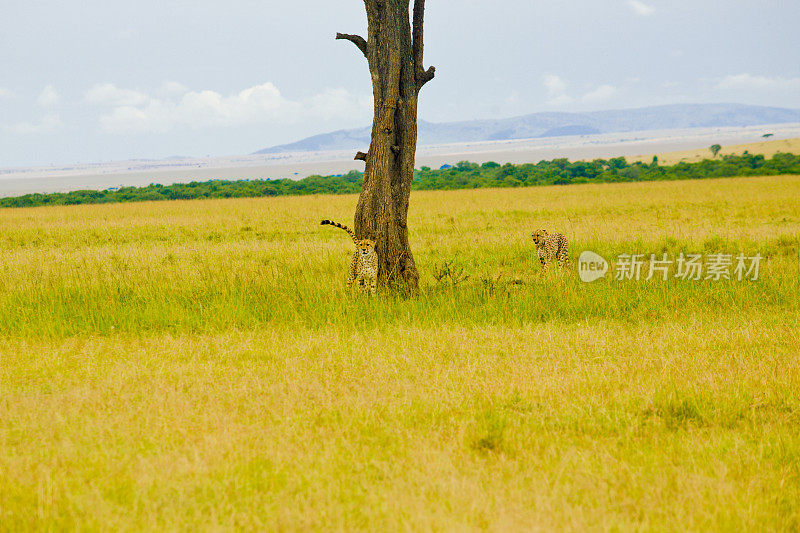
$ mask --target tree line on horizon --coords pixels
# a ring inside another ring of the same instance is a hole
[[[671,165],[660,165],[656,157],[649,163],[638,162],[628,163],[625,157],[571,162],[564,158],[523,164],[473,163],[465,161],[435,169],[425,166],[415,170],[411,190],[445,190],[491,188],[504,188],[595,183],[610,183],[717,178],[747,176],[800,174],[800,155],[779,153],[770,158],[745,152],[741,155],[727,155],[722,158],[691,163],[683,162]],[[36,193],[13,197],[0,198],[0,208],[180,200],[224,198],[248,198],[278,196],[325,194],[358,194],[363,184],[363,173],[355,170],[346,174],[326,176],[314,175],[301,179],[214,180],[166,185],[154,184],[141,187],[125,187],[102,190],[81,190],[63,193]]]

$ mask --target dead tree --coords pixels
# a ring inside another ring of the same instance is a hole
[[[365,40],[362,36],[338,33],[336,38],[350,41],[361,51],[367,60],[372,82],[374,102],[374,115],[369,152],[357,152],[355,158],[366,162],[363,184],[355,214],[355,232],[360,237],[373,236],[377,241],[377,250],[380,260],[379,281],[381,285],[417,287],[419,277],[408,239],[407,216],[414,168],[417,137],[417,106],[420,89],[434,77],[435,67],[425,69],[423,65],[423,31],[425,0],[413,0],[413,19],[410,10],[410,0],[364,0],[368,23],[368,35]]]

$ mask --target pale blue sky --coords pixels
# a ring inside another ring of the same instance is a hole
[[[363,3],[359,0],[227,1],[3,0],[0,6],[0,166],[55,164],[137,158],[242,154],[325,131],[366,125],[370,121],[371,95],[365,61],[350,43],[332,40],[336,32],[364,33]],[[667,103],[732,102],[800,108],[800,34],[796,27],[800,14],[800,1],[612,0],[533,1],[428,0],[425,61],[437,67],[437,78],[423,89],[420,117],[433,122],[511,116],[540,111],[577,111],[642,106]]]

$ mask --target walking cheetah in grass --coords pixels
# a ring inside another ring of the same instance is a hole
[[[533,232],[531,236],[537,248],[537,253],[542,266],[543,271],[547,271],[547,266],[556,258],[560,267],[567,267],[569,259],[567,238],[562,234],[548,234],[546,230],[541,229]]]
[[[349,288],[355,280],[361,291],[365,291],[369,290],[370,294],[375,294],[377,286],[378,266],[378,257],[375,249],[376,241],[368,238],[362,239],[358,239],[353,230],[341,224],[328,220],[323,220],[320,225],[330,225],[341,229],[347,232],[352,238],[356,248],[351,262],[347,284]]]

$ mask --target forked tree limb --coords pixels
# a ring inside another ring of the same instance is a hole
[[[413,14],[413,29],[412,44],[415,74],[415,79],[418,90],[426,83],[434,78],[435,74],[435,67],[431,67],[425,71],[424,66],[424,22],[425,0],[415,0]]]
[[[362,37],[358,35],[346,34],[340,33],[336,33],[336,40],[347,40],[351,42],[356,45],[366,58],[367,56],[367,41]]]
[[[427,71],[422,72],[418,74],[417,79],[417,85],[419,89],[425,84],[430,81],[435,77],[435,67],[431,66]]]

